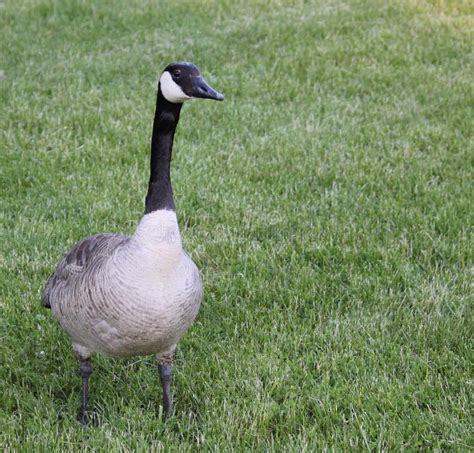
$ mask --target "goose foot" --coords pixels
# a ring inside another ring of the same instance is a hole
[[[77,417],[77,421],[84,427],[90,426],[89,425],[90,421],[89,417],[86,413],[82,411],[82,408],[81,408]]]
[[[80,374],[82,378],[82,400],[81,405],[77,419],[82,426],[88,426],[90,421],[88,414],[88,410],[89,378],[92,372],[92,367],[90,357],[84,359],[79,355],[80,367]]]

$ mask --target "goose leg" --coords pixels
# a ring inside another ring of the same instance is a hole
[[[163,414],[165,421],[172,414],[173,408],[173,402],[171,389],[172,375],[172,363],[175,350],[175,345],[172,349],[165,353],[159,354],[156,356],[157,360],[160,379],[163,391]]]
[[[158,364],[160,379],[163,390],[163,404],[164,418],[167,419],[171,415],[173,407],[173,403],[171,390],[172,372],[172,368],[170,364]]]
[[[89,378],[92,372],[92,368],[91,361],[90,357],[85,359],[79,356],[80,366],[80,374],[82,378],[82,400],[81,405],[78,416],[78,421],[84,426],[88,425],[89,420],[87,414],[88,405],[89,387]]]

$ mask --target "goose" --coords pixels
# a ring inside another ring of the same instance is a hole
[[[168,65],[160,76],[152,134],[150,176],[144,214],[133,235],[99,234],[83,239],[64,255],[48,280],[41,301],[43,307],[50,308],[71,341],[72,347],[79,361],[79,373],[82,379],[82,399],[77,420],[84,425],[88,424],[89,379],[92,372],[91,353],[98,353],[114,357],[155,354],[158,364],[159,376],[163,392],[163,414],[166,420],[171,413],[173,405],[171,390],[172,363],[177,344],[197,315],[203,294],[199,271],[189,256],[183,251],[176,214],[170,175],[170,165],[174,136],[184,101],[196,98],[222,101],[225,97],[209,85],[194,64],[187,62],[177,62]]]

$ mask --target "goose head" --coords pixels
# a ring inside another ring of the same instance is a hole
[[[167,66],[161,76],[159,82],[159,87],[165,99],[173,103],[182,103],[190,99],[197,98],[210,99],[220,101],[224,99],[223,95],[211,87],[202,76],[199,70],[194,64],[187,62],[176,62]]]

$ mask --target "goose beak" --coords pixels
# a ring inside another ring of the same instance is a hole
[[[191,89],[189,93],[186,93],[190,96],[195,98],[214,99],[212,100],[223,101],[225,97],[220,93],[212,88],[201,75],[193,79],[193,84]]]

